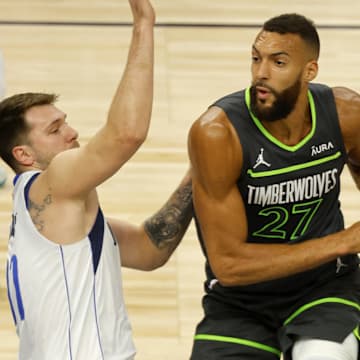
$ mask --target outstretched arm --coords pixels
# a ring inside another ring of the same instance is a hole
[[[108,221],[118,241],[122,265],[126,267],[142,270],[152,270],[165,264],[183,237],[189,225],[193,215],[192,206],[192,192],[190,170],[183,179],[178,187],[160,210],[146,220],[141,226],[137,226],[113,219],[109,219]]]
[[[133,17],[133,32],[126,65],[120,82],[113,97],[105,125],[94,135],[86,145],[80,148],[63,152],[57,156],[47,170],[47,178],[53,192],[57,194],[62,198],[67,197],[72,198],[85,195],[95,187],[114,174],[136,151],[146,138],[149,126],[152,108],[153,95],[154,37],[153,31],[155,19],[155,15],[149,0],[129,0]]]
[[[347,230],[324,237],[292,245],[282,244],[255,244],[246,242],[247,238],[247,220],[243,200],[238,190],[236,182],[241,172],[242,164],[242,150],[236,133],[223,111],[213,106],[195,122],[190,131],[189,138],[189,152],[192,168],[194,211],[199,221],[210,265],[216,277],[223,286],[246,285],[288,276],[293,274],[311,269],[334,259],[339,256],[360,251],[360,223],[355,224]]]

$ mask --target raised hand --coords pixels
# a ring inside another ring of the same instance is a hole
[[[153,25],[155,22],[155,12],[149,0],[129,0],[133,16],[134,22],[135,23],[143,22],[147,22]]]

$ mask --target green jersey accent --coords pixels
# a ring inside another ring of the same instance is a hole
[[[272,353],[276,355],[280,358],[281,356],[281,352],[279,349],[257,342],[245,339],[217,335],[207,334],[198,334],[194,336],[194,340],[196,340],[215,341],[227,343],[226,342],[255,348],[261,350]]]
[[[316,127],[316,113],[314,100],[312,95],[310,91],[308,91],[308,99],[310,107],[310,111],[312,119],[312,128],[309,134],[297,144],[293,146],[289,146],[282,143],[270,134],[262,124],[256,117],[251,110],[250,103],[250,88],[245,89],[245,99],[246,105],[253,120],[255,124],[258,128],[268,139],[284,149],[291,152],[295,151],[305,144],[314,134]]]
[[[226,96],[212,104],[223,109],[238,135],[243,153],[243,166],[238,178],[237,185],[245,206],[248,224],[248,243],[282,243],[293,244],[340,231],[345,227],[339,201],[340,178],[346,159],[346,153],[339,124],[334,97],[331,88],[320,84],[309,84],[308,99],[312,123],[310,132],[296,146],[288,146],[273,137],[251,111],[249,88]],[[239,287],[239,291],[254,292],[274,292],[300,288],[311,284],[314,279],[320,279],[336,273],[336,260],[312,270],[285,278],[252,285]],[[350,270],[358,265],[357,255],[350,255],[344,260]],[[208,286],[215,277],[208,261],[206,266]],[[206,257],[206,252],[200,228],[195,215],[196,227]],[[215,292],[228,293],[217,284]],[[235,296],[232,290],[230,296]]]
[[[238,187],[244,200],[248,220],[249,236],[248,241],[259,243],[278,242],[298,242],[341,230],[344,226],[339,204],[340,176],[346,159],[346,155],[337,116],[332,90],[325,86],[311,83],[308,94],[312,123],[311,130],[308,135],[295,146],[286,146],[272,136],[252,114],[249,93],[249,89],[233,94],[218,101],[216,105],[222,107],[238,134],[243,151],[243,172],[239,174]],[[310,222],[302,222],[307,228],[297,229],[303,214],[295,211],[294,207],[304,206],[317,201],[319,205],[313,214]],[[281,206],[281,212],[287,214],[286,222],[280,223],[276,220],[279,214],[275,212],[269,213],[275,206]],[[275,228],[286,236],[271,236]],[[269,231],[266,235],[264,228]],[[274,228],[268,225],[272,223]]]
[[[270,176],[287,173],[299,170],[300,169],[304,169],[308,167],[315,166],[332,160],[336,159],[342,155],[340,151],[332,155],[316,160],[307,162],[307,163],[295,165],[290,166],[279,169],[267,171],[258,172],[254,172],[252,169],[248,169],[248,174],[252,177],[259,177]]]
[[[305,311],[315,306],[327,303],[337,303],[353,307],[358,310],[360,311],[360,307],[359,304],[349,300],[335,297],[330,297],[328,298],[322,298],[304,305],[291,314],[291,316],[286,319],[284,323],[284,326],[288,324],[295,318]]]

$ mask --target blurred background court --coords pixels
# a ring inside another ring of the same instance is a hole
[[[193,121],[217,98],[247,86],[250,80],[250,54],[252,42],[263,21],[274,15],[286,12],[299,12],[313,19],[318,26],[322,44],[318,82],[324,82],[332,86],[341,85],[360,91],[360,51],[358,46],[360,34],[360,2],[356,0],[318,0],[276,1],[210,0],[151,0],[157,12],[157,24],[155,32],[155,93],[152,122],[148,139],[136,155],[118,173],[99,188],[103,209],[108,216],[118,216],[138,224],[160,207],[178,183],[188,167],[187,146],[187,133]],[[128,2],[123,0],[0,0],[0,49],[3,54],[5,65],[6,95],[28,91],[54,92],[61,95],[58,106],[67,113],[69,123],[80,131],[80,142],[86,141],[104,121],[114,91],[123,70],[131,34],[131,15]],[[137,360],[184,360],[189,358],[194,328],[202,316],[201,304],[204,262],[192,223],[179,247],[165,267],[149,273],[123,269],[125,297],[138,351]],[[11,203],[11,171],[7,168],[9,178],[5,186],[0,189],[0,360],[16,359],[17,339],[7,301],[5,274],[6,255]],[[347,171],[344,171],[341,198],[347,226],[356,221],[359,214],[359,195]]]

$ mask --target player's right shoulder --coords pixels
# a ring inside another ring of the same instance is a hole
[[[211,107],[195,121],[190,131],[188,145],[188,151],[190,160],[192,167],[192,174],[194,182],[202,187],[205,192],[215,198],[222,199],[227,194],[228,190],[234,186],[241,170],[242,162],[242,156],[240,144],[233,128],[224,111],[218,107]]]
[[[211,107],[197,119],[190,130],[188,142],[188,152],[193,168],[200,167],[205,168],[207,172],[210,169],[215,169],[216,173],[220,168],[222,173],[228,171],[222,167],[226,165],[226,169],[241,169],[242,163],[242,150],[236,132],[222,109],[218,107]]]
[[[225,140],[232,135],[230,123],[224,111],[220,107],[212,106],[198,118],[194,123],[191,128],[190,133],[190,140],[207,141],[214,142],[221,141]]]

